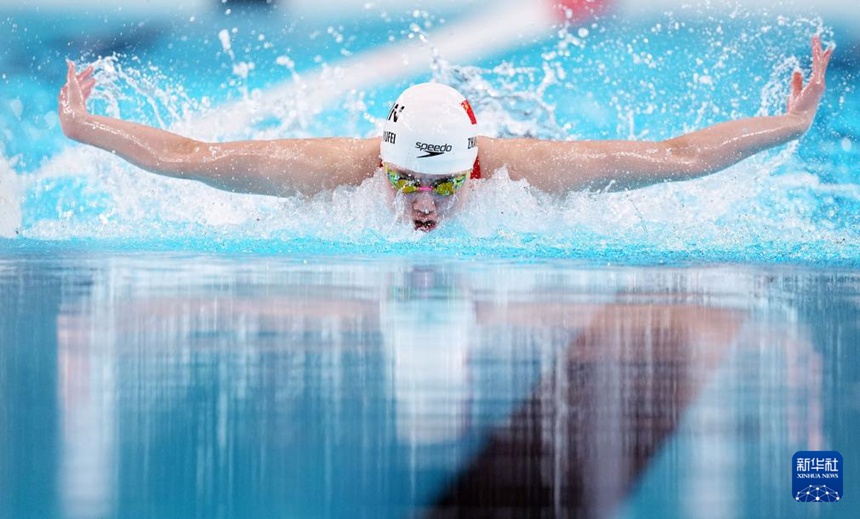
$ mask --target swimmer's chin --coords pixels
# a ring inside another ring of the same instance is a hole
[[[430,220],[424,221],[418,220],[414,220],[414,226],[415,230],[419,230],[425,232],[433,231],[439,223],[435,220]]]

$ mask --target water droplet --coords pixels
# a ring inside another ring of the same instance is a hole
[[[10,101],[9,105],[15,117],[20,120],[22,116],[23,110],[23,104],[21,100],[16,98]]]

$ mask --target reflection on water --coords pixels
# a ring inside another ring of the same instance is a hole
[[[116,369],[114,357],[99,350],[94,341],[98,325],[61,313],[57,318],[57,396],[59,408],[61,453],[58,470],[58,480],[60,499],[69,517],[105,517],[111,512],[115,490],[115,476],[113,468],[116,460],[116,408],[115,403],[117,382],[115,378]]]
[[[842,353],[832,345],[856,336],[856,328],[835,330],[832,319],[811,320],[816,297],[827,294],[829,316],[856,315],[857,277],[716,267],[707,269],[577,268],[562,264],[383,261],[294,261],[266,258],[110,257],[98,259],[4,260],[0,274],[0,508],[2,517],[472,517],[476,516],[547,517],[651,517],[719,517],[793,514],[786,468],[795,449],[841,449],[847,460],[854,443],[845,441],[844,423],[857,423],[856,410],[834,408],[832,393],[853,380],[853,370],[834,378],[832,369]],[[755,498],[740,491],[749,484],[759,488]]]
[[[516,510],[528,510],[535,516],[560,516],[603,517],[612,512],[666,438],[675,430],[680,415],[726,355],[736,337],[742,314],[731,310],[668,302],[639,303],[634,296],[619,304],[609,304],[594,313],[580,334],[561,352],[551,373],[547,373],[524,406],[514,415],[509,426],[499,430],[441,502],[443,509],[455,508],[458,516],[473,517],[488,505],[503,504]],[[576,313],[575,306],[557,310]]]

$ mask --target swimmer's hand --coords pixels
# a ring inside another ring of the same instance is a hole
[[[825,88],[825,73],[834,47],[829,47],[826,51],[822,50],[820,38],[815,35],[812,39],[812,49],[813,55],[812,72],[808,83],[804,87],[802,73],[795,70],[791,82],[791,91],[787,104],[787,114],[796,117],[804,132],[809,128],[814,118]]]
[[[88,114],[86,102],[90,95],[95,84],[95,80],[92,74],[94,70],[92,66],[88,66],[85,70],[77,75],[74,63],[68,60],[67,83],[60,89],[59,100],[59,118],[64,135],[77,140],[77,134],[81,124]]]

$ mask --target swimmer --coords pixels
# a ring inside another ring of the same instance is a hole
[[[725,122],[664,141],[552,141],[521,138],[501,139],[478,136],[476,118],[467,100],[455,89],[430,82],[409,87],[401,94],[388,113],[381,138],[320,138],[206,143],[144,125],[89,113],[85,104],[95,84],[92,65],[79,73],[69,61],[67,79],[59,94],[59,117],[64,134],[70,138],[108,151],[147,171],[172,177],[196,180],[230,192],[283,196],[299,193],[310,194],[344,185],[358,185],[381,170],[391,184],[390,198],[403,197],[404,216],[417,230],[430,231],[461,206],[466,197],[470,180],[506,167],[511,180],[525,179],[531,186],[553,194],[588,188],[630,189],[668,181],[686,180],[718,172],[756,153],[799,138],[810,128],[825,87],[825,72],[834,48],[823,50],[818,36],[812,38],[812,74],[806,86],[799,70],[793,73],[786,112],[780,115],[748,118]]]

